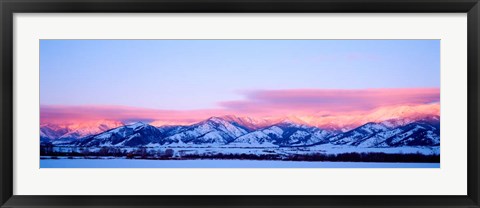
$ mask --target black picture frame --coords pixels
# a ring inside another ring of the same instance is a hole
[[[69,0],[0,0],[1,20],[1,50],[0,54],[1,72],[0,96],[1,104],[0,153],[0,201],[1,207],[374,207],[480,207],[479,182],[479,152],[480,148],[479,143],[480,132],[479,125],[479,109],[480,87],[479,83],[480,37],[479,19],[480,5],[478,0],[337,0],[194,0]],[[115,12],[140,13],[164,12],[169,13],[204,12],[223,13],[227,12],[242,13],[256,13],[260,12],[271,13],[314,13],[318,12],[343,13],[468,13],[468,24],[468,158],[468,194],[464,196],[376,196],[369,195],[361,196],[202,196],[37,196],[13,195],[13,119],[13,112],[14,106],[13,97],[13,13],[113,13]]]

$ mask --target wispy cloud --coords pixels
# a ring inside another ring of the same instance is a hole
[[[395,109],[390,107],[401,106],[426,106],[421,108],[412,108],[413,110],[420,109],[424,113],[428,109],[439,111],[438,104],[440,97],[440,90],[436,88],[404,88],[402,89],[361,89],[357,90],[313,89],[278,90],[263,90],[244,92],[245,97],[243,100],[227,101],[219,103],[219,108],[215,109],[191,110],[176,110],[152,109],[122,106],[93,105],[85,106],[41,106],[41,123],[79,122],[93,120],[112,120],[125,122],[136,121],[142,121],[153,122],[159,125],[170,124],[190,124],[214,116],[230,115],[247,116],[257,118],[270,118],[290,116],[322,118],[318,124],[336,121],[346,122],[353,119],[357,120],[373,110],[378,109],[391,109],[380,112],[386,115]],[[382,118],[382,115],[376,115],[376,117]],[[436,105],[428,105],[436,102]]]
[[[282,113],[297,113],[304,114],[322,112],[330,114],[334,114],[346,112],[363,111],[385,106],[396,105],[408,105],[425,104],[439,102],[440,96],[440,92],[438,88],[409,88],[405,89],[372,89],[350,90],[307,89],[287,90],[271,90],[253,91],[245,93],[247,99],[238,101],[229,101],[220,103],[221,106],[230,110],[245,113],[258,113],[262,112],[275,114]]]
[[[64,106],[58,105],[45,105],[41,107],[41,122],[46,123],[50,122],[54,123],[71,122],[78,122],[94,120],[113,120],[125,122],[140,121],[148,121],[148,122],[157,120],[188,123],[195,122],[213,115],[222,114],[224,113],[220,110],[211,110],[207,109],[203,110],[178,111],[174,110],[165,110],[142,108],[123,106],[101,105]]]

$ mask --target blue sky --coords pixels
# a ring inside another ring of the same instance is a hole
[[[352,89],[440,87],[440,40],[435,40],[40,40],[40,99],[42,105],[120,105],[160,109],[183,110],[215,108],[219,102],[230,100],[242,100],[245,92],[257,90],[298,89]]]

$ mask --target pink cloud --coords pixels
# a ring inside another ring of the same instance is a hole
[[[327,114],[336,114],[344,112],[365,111],[380,107],[394,105],[410,105],[425,104],[439,102],[440,92],[438,88],[404,88],[402,89],[373,89],[351,90],[331,90],[307,89],[285,90],[273,90],[253,91],[246,93],[246,99],[239,101],[229,101],[220,103],[221,106],[230,110],[245,113],[258,113],[262,112],[267,114],[286,113],[315,113],[324,112]]]
[[[405,105],[397,105],[381,107],[369,111],[359,112],[352,112],[334,115],[318,116],[314,115],[301,117],[300,118],[310,125],[317,126],[322,128],[335,127],[350,129],[369,122],[380,122],[390,120],[394,120],[401,123],[424,118],[431,116],[440,116],[440,103],[433,103],[431,104]]]
[[[403,89],[373,89],[351,90],[304,89],[288,90],[263,90],[246,92],[244,100],[221,102],[218,109],[188,110],[175,110],[153,109],[123,106],[96,105],[84,106],[41,106],[41,123],[77,123],[97,120],[130,121],[148,121],[157,126],[173,124],[188,124],[195,123],[213,116],[233,115],[240,116],[246,116],[259,119],[275,119],[294,116],[317,126],[323,126],[327,124],[333,124],[338,126],[350,124],[357,124],[368,121],[364,120],[377,121],[400,116],[414,116],[418,114],[439,114],[440,89],[436,88],[405,88]],[[404,113],[405,109],[409,109],[409,113]]]
[[[211,110],[207,109],[203,110],[178,111],[174,110],[164,110],[143,108],[123,106],[98,105],[71,106],[50,105],[46,106],[41,106],[41,123],[53,123],[76,122],[82,122],[96,120],[134,121],[151,121],[160,120],[165,122],[188,123],[196,122],[209,117],[212,115],[223,114],[225,113],[220,110]]]

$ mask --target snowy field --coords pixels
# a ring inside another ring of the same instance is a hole
[[[440,168],[440,163],[380,163],[358,162],[312,162],[290,161],[264,161],[240,160],[143,160],[137,159],[133,160],[125,159],[40,159],[40,168]]]
[[[400,147],[378,148],[366,148],[326,144],[324,145],[318,145],[310,147],[274,147],[256,148],[222,147],[224,148],[216,147],[152,147],[145,149],[148,151],[165,151],[166,149],[170,149],[174,150],[176,156],[183,154],[216,154],[220,153],[225,154],[248,154],[261,155],[276,154],[280,155],[301,154],[308,154],[317,153],[332,154],[349,153],[353,152],[360,153],[390,153],[388,154],[399,153],[405,154],[412,153],[420,153],[425,155],[440,154],[440,147]],[[59,152],[82,152],[83,147],[53,147],[54,151]],[[137,148],[126,147],[128,148],[118,148],[122,151],[130,152],[136,150]],[[92,147],[87,149],[91,152],[97,152],[102,148],[96,147]]]

